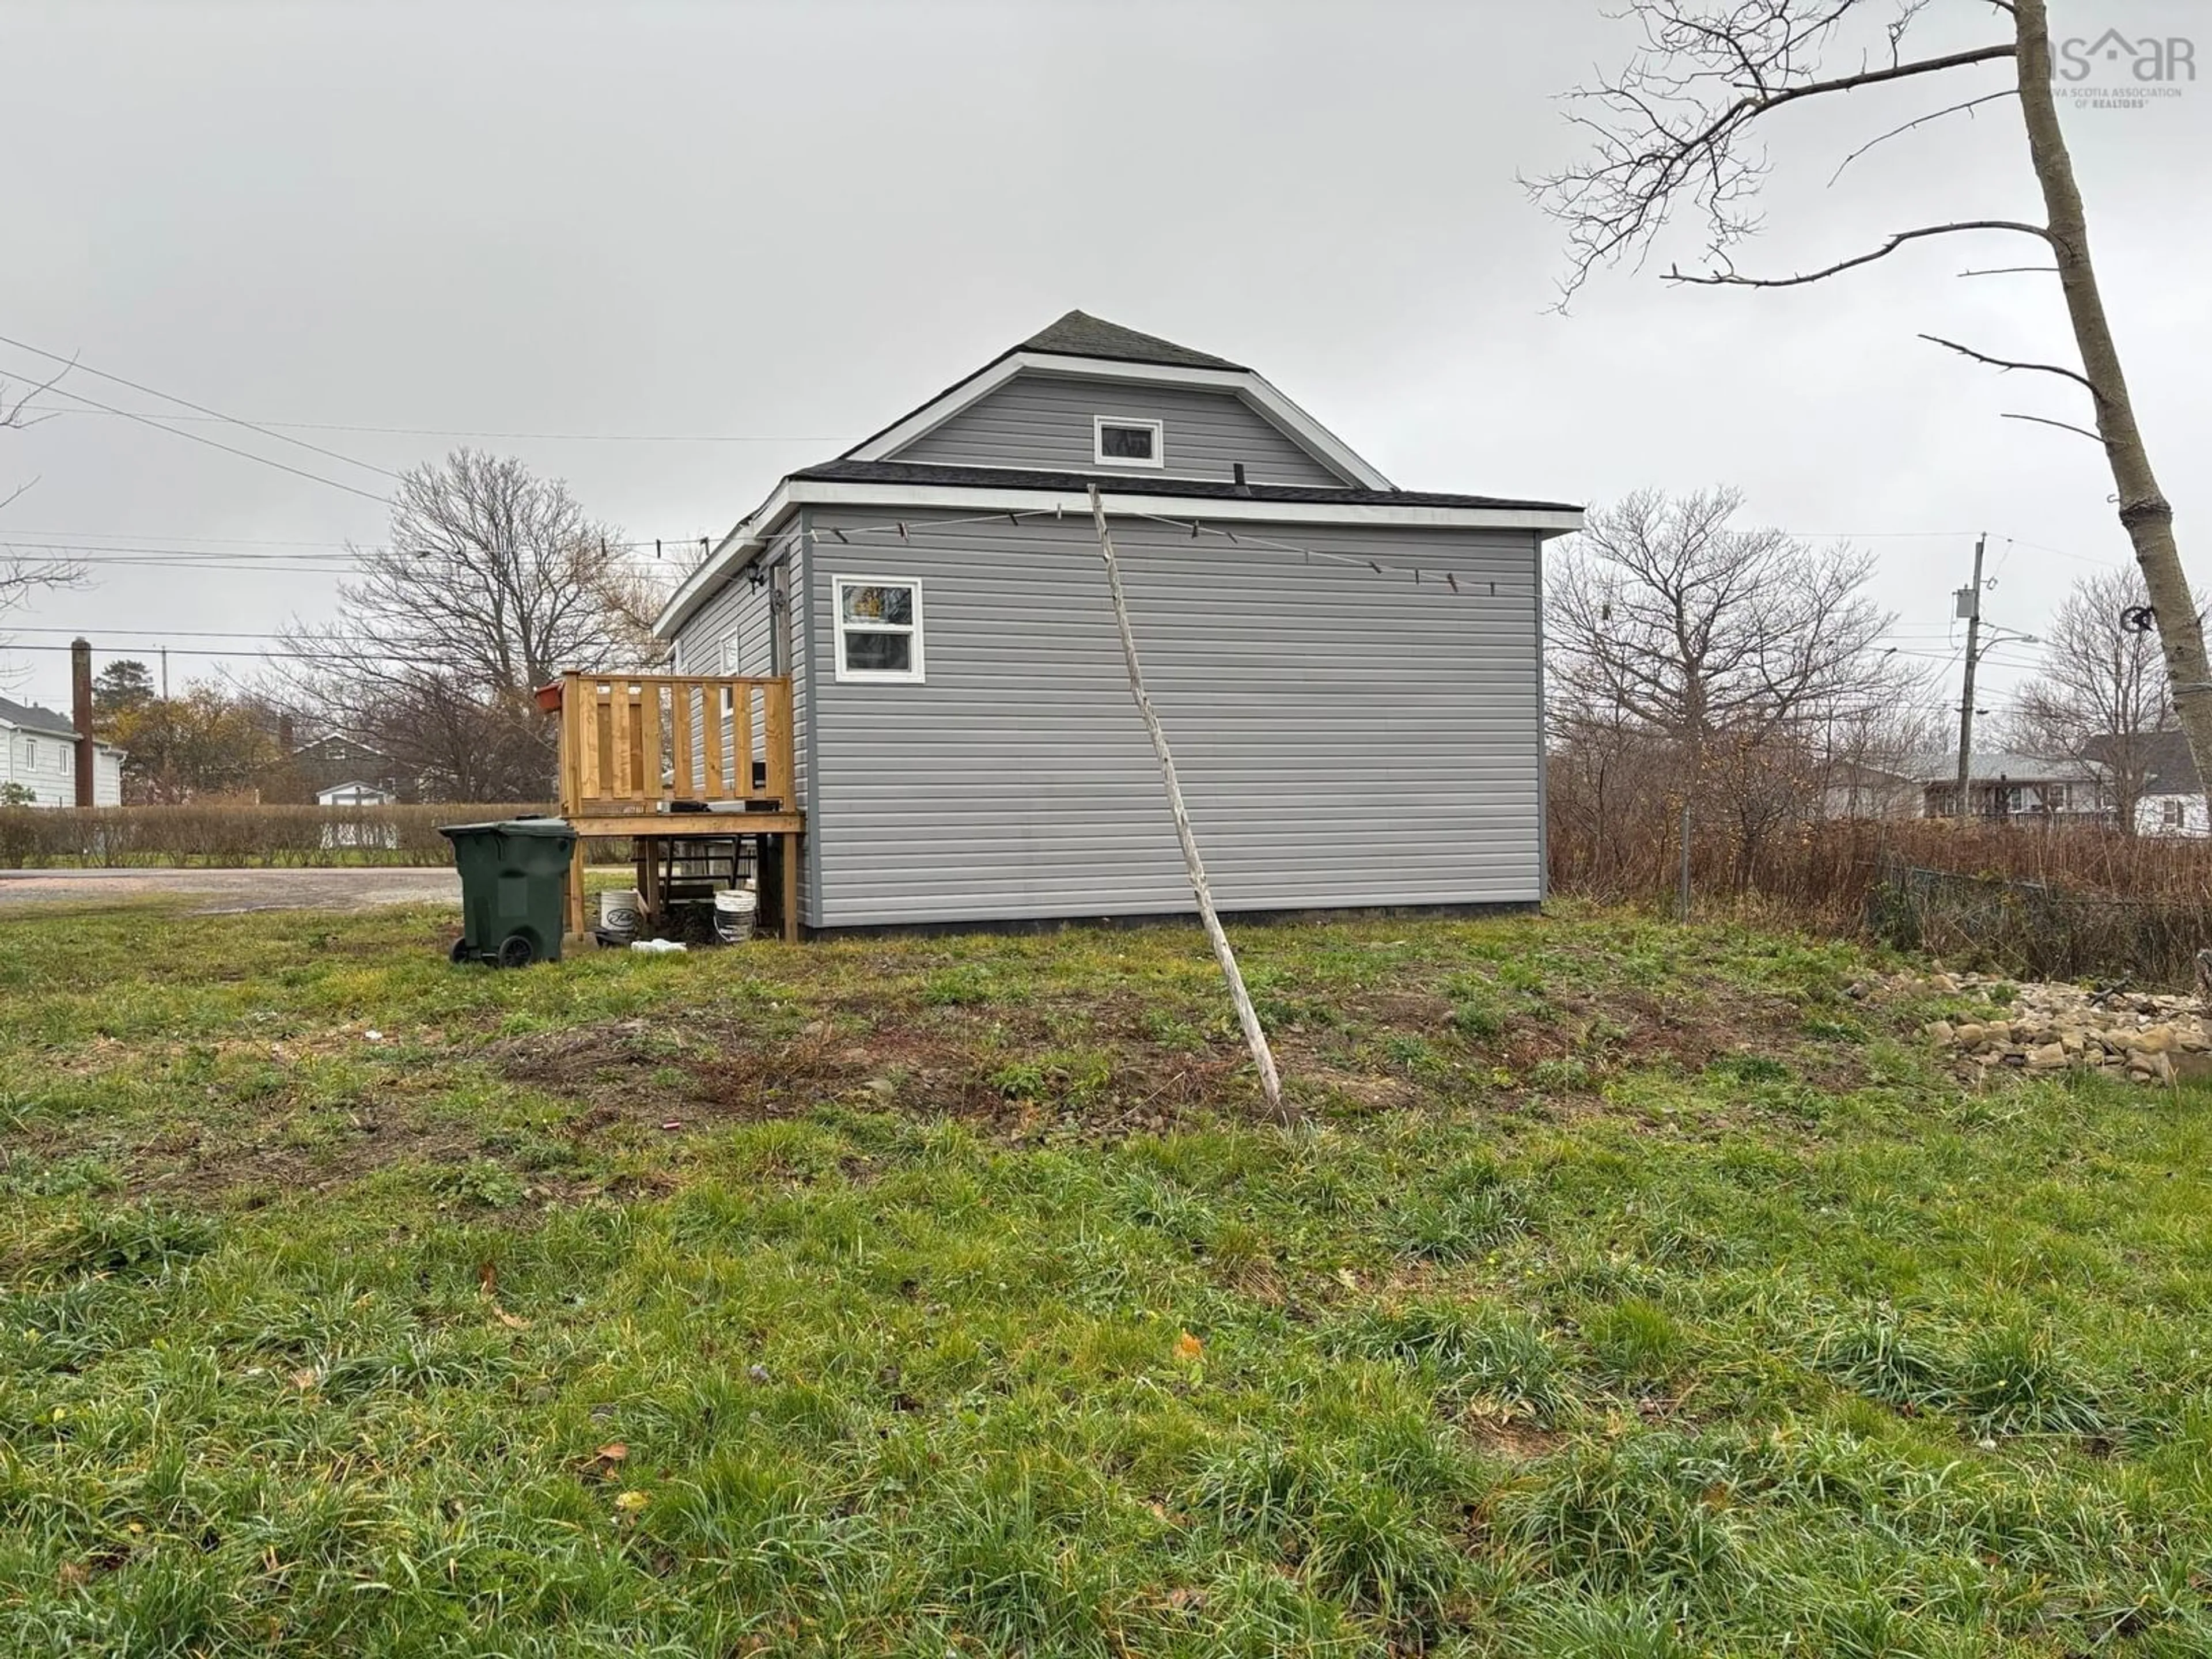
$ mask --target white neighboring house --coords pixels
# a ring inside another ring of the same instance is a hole
[[[331,807],[383,806],[397,804],[398,798],[395,793],[377,785],[355,781],[334,785],[317,791],[316,802],[319,806]]]
[[[325,848],[395,849],[399,844],[398,827],[392,823],[338,822],[323,825],[320,838]],[[389,806],[397,803],[396,794],[376,785],[356,781],[331,786],[317,792],[316,803],[319,807],[349,809]]]
[[[2136,833],[2151,836],[2203,837],[2212,834],[2212,820],[2208,820],[2207,802],[2184,734],[2177,730],[2151,735],[2143,788],[2136,801],[2135,815]]]
[[[37,806],[67,807],[76,805],[76,736],[68,719],[50,710],[0,697],[0,787],[13,783],[32,791]],[[122,770],[125,750],[105,743],[96,743],[93,800],[97,806],[119,806],[122,803]]]

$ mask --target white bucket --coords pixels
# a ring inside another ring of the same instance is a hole
[[[714,934],[718,942],[725,945],[744,943],[752,937],[757,910],[757,897],[753,892],[740,888],[717,891],[714,900]]]
[[[618,942],[627,942],[634,937],[638,927],[641,898],[636,890],[609,890],[601,892],[599,905],[599,930]]]

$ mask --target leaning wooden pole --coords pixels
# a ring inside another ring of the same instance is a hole
[[[1114,548],[1099,490],[1094,483],[1089,492],[1132,696],[1155,750],[1197,908],[1227,985],[1271,1115],[1280,1123],[1291,1124],[1296,1115],[1285,1106],[1279,1074],[1265,1032],[1242,976],[1233,950],[1218,919],[1180,786],[1166,734],[1146,692]]]

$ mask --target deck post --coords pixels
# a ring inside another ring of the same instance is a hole
[[[573,846],[566,886],[566,930],[569,934],[580,936],[587,931],[585,878],[587,859],[586,838],[580,833]]]
[[[781,935],[787,944],[799,943],[799,862],[801,836],[792,832],[780,836]]]

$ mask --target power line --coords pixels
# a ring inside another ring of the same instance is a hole
[[[82,393],[57,387],[61,394],[107,412],[192,441],[384,505],[389,505],[386,496],[218,441],[201,434],[168,425],[150,417],[101,403]]]
[[[165,639],[197,638],[281,639],[286,637],[281,630],[218,630],[136,628],[102,623],[91,628],[49,625],[9,625],[7,633],[66,634],[75,635],[150,635]]]
[[[165,649],[167,655],[228,659],[252,658],[270,660],[295,660],[351,664],[366,658],[436,668],[465,669],[477,665],[461,659],[422,657],[366,650],[292,651],[275,649],[225,649],[137,646],[131,648],[135,651]],[[73,644],[9,644],[0,648],[11,652],[70,653],[75,649]],[[109,651],[94,647],[98,654],[112,658],[128,655],[128,652]]]
[[[395,478],[400,476],[390,470],[224,413],[182,398],[87,365],[75,357],[68,357],[1,334],[0,343],[94,376],[198,412],[202,416],[236,426],[341,462]],[[135,412],[108,409],[106,412],[133,419],[147,418]],[[79,395],[58,386],[49,387],[73,398]]]
[[[821,445],[836,443],[836,439],[821,436],[686,434],[568,433],[436,428],[339,422],[271,421],[256,423],[236,422],[257,430],[276,428],[380,434],[536,441]],[[91,411],[33,404],[24,405],[30,413],[79,414]],[[211,416],[166,416],[167,419],[229,421],[231,417]]]

